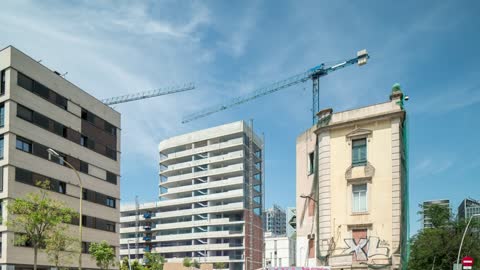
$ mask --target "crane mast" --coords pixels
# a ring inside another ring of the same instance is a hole
[[[224,104],[213,107],[207,108],[198,112],[188,115],[183,119],[182,123],[186,123],[197,119],[205,117],[210,115],[247,102],[252,100],[278,91],[300,83],[306,82],[308,80],[312,80],[313,84],[312,91],[312,114],[313,124],[316,120],[316,113],[320,110],[319,105],[319,78],[325,76],[330,73],[348,66],[356,64],[360,66],[366,64],[368,58],[370,57],[365,49],[361,51],[357,52],[357,56],[349,60],[343,61],[331,66],[326,66],[325,64],[321,64],[304,72],[274,83],[262,88],[256,90],[247,95],[234,98],[228,101]]]

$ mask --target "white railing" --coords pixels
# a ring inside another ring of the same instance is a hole
[[[167,186],[170,183],[183,181],[188,180],[199,177],[211,176],[230,172],[237,171],[242,171],[243,169],[243,164],[233,164],[235,165],[231,165],[224,167],[205,171],[197,172],[168,177],[167,181],[161,183],[161,185]]]
[[[197,148],[189,149],[169,154],[160,161],[163,162],[171,159],[178,158],[179,158],[187,156],[215,150],[219,149],[223,149],[229,147],[243,144],[243,138],[237,138],[228,141],[209,145]]]
[[[220,187],[232,185],[239,184],[243,183],[243,176],[238,176],[240,177],[234,177],[223,180],[222,180],[211,182],[206,183],[189,185],[185,186],[168,188],[168,192],[163,195],[166,195],[173,194],[182,192],[198,190],[202,189]]]
[[[242,158],[244,155],[243,151],[238,151],[232,152],[225,154],[221,155],[207,158],[199,160],[185,162],[172,165],[169,165],[167,169],[162,171],[162,174],[167,174],[173,171],[192,167],[197,166],[209,164],[218,162],[230,160],[240,158]]]

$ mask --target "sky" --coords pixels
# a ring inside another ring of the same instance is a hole
[[[480,2],[475,1],[242,1],[63,1],[3,0],[0,11],[0,48],[13,45],[51,69],[65,74],[67,79],[96,97],[103,98],[192,82],[197,86],[193,91],[113,106],[122,114],[121,203],[132,202],[137,194],[141,203],[158,199],[158,142],[169,137],[238,120],[253,119],[255,131],[265,136],[266,205],[295,206],[295,138],[311,125],[311,82],[306,82],[252,101],[248,103],[186,124],[180,123],[184,116],[304,71],[321,63],[333,63],[356,56],[358,50],[367,49],[371,56],[367,65],[360,67],[352,66],[320,78],[320,107],[339,111],[387,101],[392,85],[398,81],[410,99],[406,105],[409,117],[410,231],[414,234],[420,227],[418,204],[425,200],[450,199],[455,210],[464,197],[480,198],[478,171],[480,167],[479,140],[480,89],[479,48]]]

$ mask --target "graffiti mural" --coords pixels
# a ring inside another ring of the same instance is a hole
[[[360,261],[364,261],[370,258],[378,256],[385,257],[389,257],[390,251],[389,245],[387,241],[382,240],[377,237],[370,237],[366,238],[362,238],[358,239],[351,238],[343,239],[347,247],[343,250],[342,254],[352,254],[353,260]]]

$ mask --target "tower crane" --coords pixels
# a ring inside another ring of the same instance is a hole
[[[198,112],[188,115],[183,119],[182,123],[186,123],[227,109],[231,107],[245,103],[252,100],[272,93],[300,83],[306,82],[308,80],[312,80],[313,84],[312,93],[312,112],[313,116],[312,119],[314,124],[316,120],[316,113],[320,110],[319,103],[319,78],[325,76],[332,72],[354,64],[361,66],[367,63],[367,59],[370,57],[365,49],[358,52],[356,57],[345,61],[340,62],[331,66],[327,66],[325,62],[304,72],[274,83],[262,88],[256,90],[247,95],[234,98],[222,105],[207,108]]]
[[[165,95],[181,92],[187,91],[195,89],[194,83],[188,83],[181,86],[176,86],[157,89],[155,90],[147,91],[119,96],[103,99],[102,98],[101,102],[107,105],[111,105],[129,102],[144,99]]]

